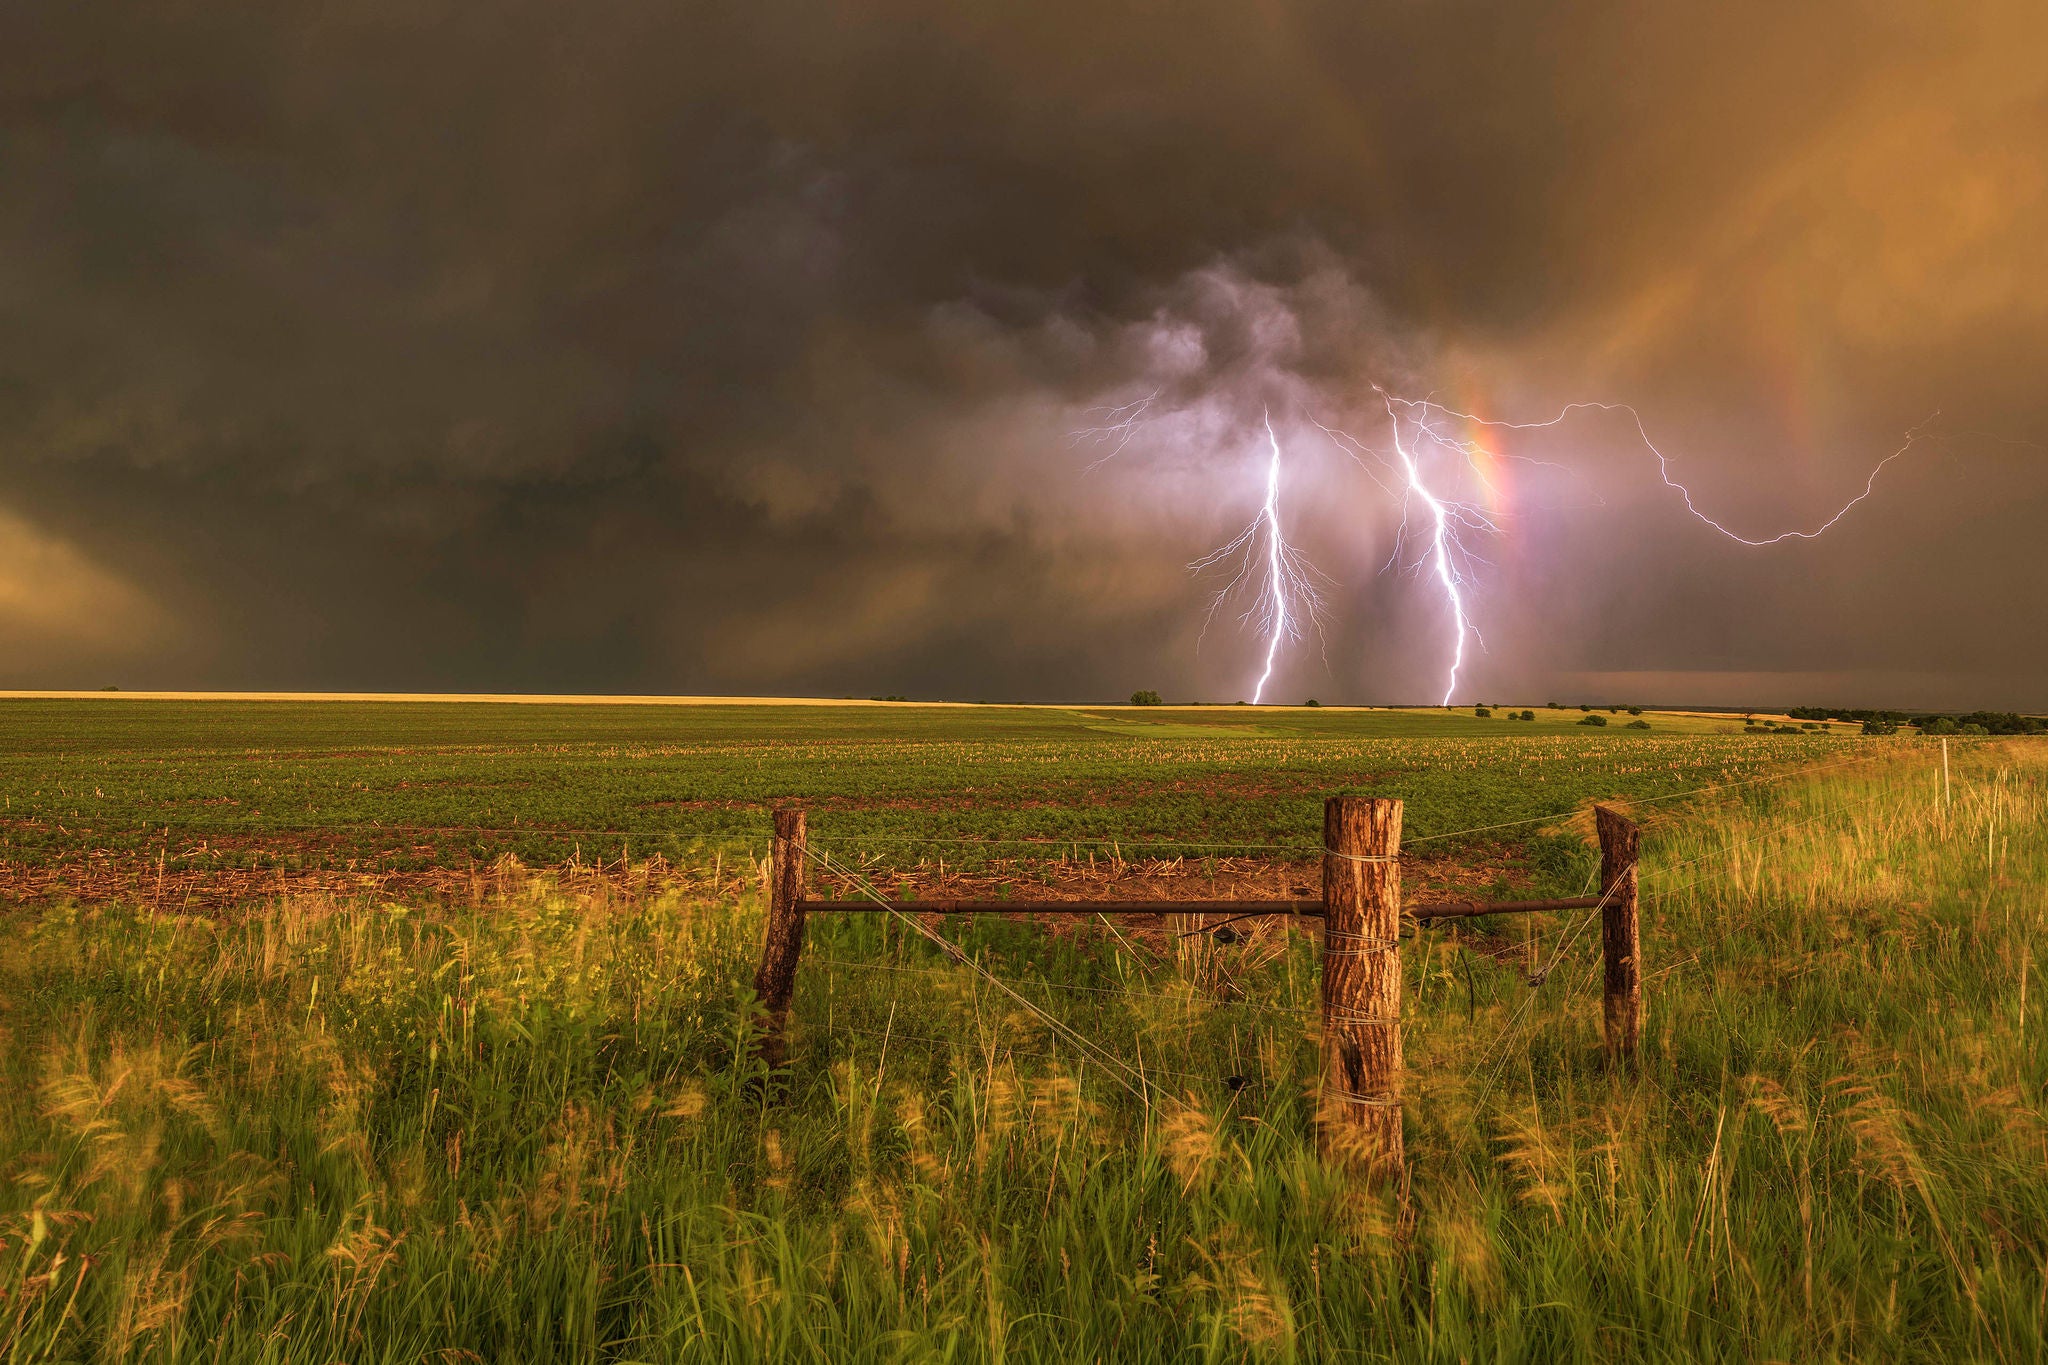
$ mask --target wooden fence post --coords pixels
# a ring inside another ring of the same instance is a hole
[[[1399,800],[1335,797],[1326,800],[1323,872],[1324,930],[1322,969],[1323,1097],[1319,1144],[1324,1158],[1360,1164],[1378,1179],[1398,1180],[1404,1159],[1401,1104],[1402,1052],[1399,1018],[1401,999],[1399,848],[1402,806]]]
[[[1604,969],[1603,1006],[1606,1054],[1611,1062],[1636,1065],[1643,1011],[1641,983],[1638,902],[1639,826],[1608,806],[1594,807],[1601,853],[1602,923],[1602,949]]]
[[[803,936],[805,915],[802,907],[807,881],[806,815],[801,808],[783,807],[773,811],[774,833],[771,845],[770,895],[763,955],[755,980],[755,994],[767,1010],[759,1054],[771,1070],[780,1067],[787,1058],[786,1026]]]

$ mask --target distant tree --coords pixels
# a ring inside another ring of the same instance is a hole
[[[1639,706],[1632,705],[1626,708],[1629,715],[1634,716],[1641,716],[1643,708]]]
[[[1525,710],[1520,714],[1520,719],[1524,721],[1532,722],[1536,719],[1533,710]]]
[[[1652,728],[1651,724],[1647,721],[1638,719],[1628,722],[1625,728],[1637,730],[1648,730]]]
[[[1316,699],[1310,698],[1303,704],[1307,707],[1320,707],[1322,704]]]
[[[1548,709],[1562,709],[1560,703],[1556,701],[1550,701],[1545,704]]]
[[[1492,709],[1484,705],[1475,707],[1474,713],[1477,718],[1490,718],[1492,715]]]
[[[1896,734],[1899,728],[1899,723],[1895,721],[1873,717],[1862,721],[1862,734],[1883,736]]]
[[[1591,713],[1582,717],[1578,724],[1584,726],[1604,727],[1608,725],[1607,717],[1597,713]]]
[[[1592,708],[1590,704],[1581,703],[1578,708],[1583,712],[1591,712]]]
[[[1155,690],[1138,690],[1131,695],[1130,704],[1134,706],[1154,706],[1163,705],[1162,696]]]

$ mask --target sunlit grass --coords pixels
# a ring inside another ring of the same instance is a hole
[[[1213,1359],[2040,1358],[2048,1268],[2048,1130],[2036,955],[2048,882],[2048,748],[2017,743],[1959,748],[1951,804],[1926,753],[1725,794],[1697,810],[1645,809],[1646,1058],[1640,1079],[1611,1076],[1600,1061],[1596,934],[1568,915],[1545,921],[1532,951],[1547,983],[1530,989],[1517,925],[1501,926],[1501,961],[1430,929],[1407,944],[1408,1185],[1372,1191],[1325,1170],[1314,1156],[1314,948],[1268,930],[1236,945],[952,923],[946,930],[1126,1073],[911,936],[872,917],[815,923],[798,989],[792,1069],[772,1086],[745,1064],[759,904],[708,876],[636,897],[574,897],[515,872],[479,884],[475,905],[401,905],[293,900],[217,920],[66,906],[15,919],[1,941],[0,1335],[14,1359]],[[1583,850],[1557,876],[1591,872]]]

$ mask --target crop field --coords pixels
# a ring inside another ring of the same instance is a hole
[[[1211,708],[640,707],[107,701],[0,700],[0,899],[143,894],[170,905],[211,904],[288,885],[438,887],[511,854],[528,865],[760,855],[772,805],[796,800],[811,809],[814,835],[846,857],[891,872],[968,871],[991,861],[1315,856],[1324,796],[1348,789],[1405,799],[1410,844],[1450,849],[1523,842],[1482,829],[1570,811],[1589,798],[1656,798],[1865,750],[1845,734],[1750,736],[1732,719],[1657,715],[1649,732],[1583,728],[1578,710],[1538,710],[1533,724],[1453,712]]]
[[[1429,711],[615,707],[0,701],[6,926],[0,946],[0,1337],[11,1359],[418,1361],[1083,1360],[2042,1360],[2048,1332],[2048,1062],[2036,961],[2048,911],[2048,743],[1928,740],[1728,733],[1739,721],[1651,715],[1647,732]],[[1492,917],[1403,934],[1406,1174],[1382,1187],[1318,1159],[1318,942],[1298,924],[1033,920],[1026,915],[936,920],[953,954],[884,916],[813,916],[797,981],[788,1067],[767,1073],[754,1053],[768,808],[794,799],[860,887],[976,879],[1029,899],[1136,884],[1194,898],[1234,879],[1313,883],[1321,798],[1344,789],[1406,800],[1407,881],[1583,894],[1595,873],[1585,807],[1616,799],[1643,824],[1644,1058],[1633,1073],[1602,1059],[1597,915]]]

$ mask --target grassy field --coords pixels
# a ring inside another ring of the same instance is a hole
[[[1566,811],[1633,778],[1645,793],[1778,775],[1686,800],[1643,804],[1647,1059],[1636,1079],[1600,1065],[1596,930],[1582,918],[1425,931],[1405,942],[1408,1181],[1369,1190],[1315,1160],[1315,944],[1272,926],[1237,941],[981,920],[944,929],[1058,1026],[898,927],[866,917],[814,925],[798,987],[791,1069],[771,1080],[748,1067],[759,883],[713,853],[592,885],[504,865],[458,901],[290,893],[199,916],[139,900],[16,907],[0,945],[0,1292],[8,1359],[537,1360],[2042,1359],[2048,1326],[2048,1072],[2034,968],[2048,882],[2048,746],[2015,741],[1955,745],[1952,801],[1926,745],[1641,734],[1345,733],[1345,714],[1257,722],[1284,732],[1131,739],[1083,712],[1011,713],[1016,733],[922,734],[861,714],[786,742],[891,775],[895,818],[942,830],[965,791],[983,830],[1040,833],[1031,780],[1088,784],[1182,836],[1204,828],[1171,794],[1183,770],[1264,809],[1231,831],[1301,838],[1323,780],[1401,791],[1442,831],[1483,813]],[[599,801],[608,747],[677,782],[719,783],[747,819],[775,797],[857,792],[733,716],[741,733],[635,736],[610,715],[569,737],[474,719],[247,716],[239,731],[153,741],[144,718],[103,712],[90,737],[15,724],[6,761],[77,790],[104,760],[131,812],[184,790],[307,769],[316,807],[375,762],[461,773],[503,795],[510,773],[571,769],[532,801]],[[1546,878],[1580,891],[1594,863],[1577,815],[1543,828]]]

